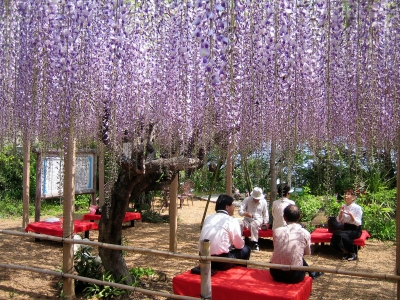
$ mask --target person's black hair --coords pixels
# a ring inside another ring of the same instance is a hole
[[[300,209],[295,205],[290,204],[284,209],[284,213],[283,214],[286,221],[292,223],[297,222],[300,220],[301,214]]]
[[[227,204],[228,206],[232,205],[233,201],[234,201],[233,197],[230,196],[225,194],[220,194],[216,201],[215,211],[222,210],[226,210],[226,209]]]
[[[291,188],[286,184],[282,184],[278,185],[278,196],[281,197],[285,197],[289,192]]]

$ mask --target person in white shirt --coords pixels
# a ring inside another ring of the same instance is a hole
[[[357,260],[356,247],[354,244],[354,240],[360,237],[362,233],[362,216],[363,212],[361,207],[354,203],[355,199],[355,195],[354,190],[350,189],[346,189],[344,195],[344,199],[346,204],[341,206],[339,213],[336,219],[340,222],[344,224],[344,229],[334,232],[331,241],[330,246],[335,249],[344,253],[343,260],[348,260],[350,261]]]
[[[278,197],[281,197],[280,198],[274,201],[272,207],[272,212],[273,220],[272,229],[274,230],[277,228],[282,227],[286,225],[286,222],[283,217],[283,213],[285,208],[289,205],[295,205],[294,201],[289,199],[290,195],[291,191],[292,193],[291,187],[285,184],[283,184],[278,186]]]
[[[304,259],[304,255],[311,255],[311,250],[310,246],[311,242],[311,234],[298,223],[301,217],[300,209],[295,205],[290,204],[284,208],[283,216],[287,224],[273,230],[273,238],[274,250],[270,262],[274,264],[290,265],[295,266],[309,266]],[[298,270],[288,270],[271,268],[270,273],[275,281],[289,283],[297,283],[303,281],[306,272]],[[309,276],[314,280],[324,274],[321,272],[309,272]]]
[[[259,238],[258,231],[262,225],[268,225],[269,220],[268,205],[265,199],[261,188],[255,187],[252,192],[250,196],[245,198],[242,202],[239,211],[239,215],[245,218],[240,222],[241,232],[243,233],[244,228],[249,228],[251,233],[251,239],[250,239],[253,244],[253,251],[259,251],[258,238]]]
[[[233,203],[234,199],[230,195],[221,194],[217,199],[215,208],[216,213],[208,216],[205,220],[200,235],[198,247],[200,253],[201,241],[206,239],[210,241],[210,255],[213,256],[226,257],[240,259],[249,260],[251,251],[250,247],[245,244],[241,234],[239,223],[233,216],[235,207]],[[211,269],[222,270],[227,270],[236,265],[232,263],[219,262],[211,261]],[[233,245],[234,249],[231,249]]]

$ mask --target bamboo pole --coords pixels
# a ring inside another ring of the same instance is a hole
[[[148,254],[173,258],[181,259],[224,262],[238,264],[249,266],[253,266],[269,268],[275,268],[287,270],[292,270],[315,271],[335,274],[378,279],[400,281],[400,275],[384,274],[379,273],[377,274],[362,272],[351,271],[311,266],[303,267],[305,266],[295,266],[274,264],[254,261],[212,256],[203,256],[177,253],[165,251],[142,248],[138,248],[129,246],[125,246],[84,240],[76,240],[69,238],[64,238],[41,234],[29,233],[22,232],[3,229],[0,229],[0,233],[18,236],[37,238],[44,240],[48,240],[62,242],[72,244],[78,244],[87,245],[95,247],[100,247],[117,250],[134,252],[142,254]]]
[[[23,145],[23,215],[22,228],[25,228],[29,223],[29,205],[30,177],[30,141],[27,133],[25,133],[25,135]]]
[[[42,158],[43,160],[42,154],[39,150],[37,153],[36,170],[36,188],[35,207],[35,222],[39,222],[40,221],[41,209],[41,201],[42,175]]]
[[[159,292],[126,285],[110,282],[103,281],[89,278],[67,273],[60,272],[47,270],[38,268],[24,266],[9,264],[4,264],[0,263],[0,267],[2,267],[7,269],[22,270],[39,273],[66,278],[73,279],[86,282],[91,283],[98,285],[102,285],[114,287],[121,289],[128,290],[132,292],[139,292],[144,294],[164,297],[168,299],[196,300],[198,300],[198,298],[187,296],[182,296],[169,293]]]
[[[219,159],[216,170],[214,176],[213,181],[210,188],[208,198],[205,209],[203,215],[200,227],[200,229],[202,228],[204,221],[208,208],[211,197],[215,186],[219,171],[220,167],[221,167],[222,161],[223,160]]]
[[[105,147],[103,143],[99,143],[99,163],[98,161],[99,167],[98,166],[99,172],[99,197],[99,201],[98,205],[101,207],[104,205],[105,201],[104,187],[105,181],[104,176],[105,170],[104,163]]]
[[[233,147],[232,143],[233,142],[229,143],[227,151],[226,168],[226,194],[230,196],[232,196],[232,157]]]
[[[200,259],[201,279],[201,292],[200,294],[202,299],[212,299],[211,278],[211,262],[207,260]],[[205,256],[206,257],[210,256],[210,241],[206,239],[201,241],[201,246],[200,255],[201,257]]]
[[[63,238],[73,237],[74,231],[74,208],[75,184],[76,154],[75,156],[76,146],[76,142],[74,137],[73,118],[71,116],[70,128],[67,151],[65,154],[64,165],[63,206]],[[74,268],[74,250],[72,244],[64,243],[63,246],[63,265],[62,267],[63,273],[72,273]],[[75,299],[75,285],[73,279],[65,277],[63,281],[63,291],[65,299]]]
[[[177,201],[178,183],[179,179],[178,178],[178,173],[173,180],[170,185],[169,193],[170,201],[169,211],[170,219],[170,236],[169,249],[172,253],[177,251]]]

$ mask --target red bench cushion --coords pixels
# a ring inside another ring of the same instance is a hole
[[[273,237],[273,233],[272,229],[262,230],[261,229],[257,232],[259,232],[259,237]],[[246,228],[243,231],[243,236],[246,237],[250,237],[251,235],[250,230]]]
[[[333,234],[328,232],[328,228],[318,228],[316,229],[311,234],[311,242],[314,243],[321,243],[330,242]],[[354,244],[360,246],[365,246],[366,239],[370,238],[370,237],[369,233],[365,230],[363,230],[360,238],[354,240]]]
[[[218,271],[215,275],[211,277],[212,291],[212,298],[220,300],[239,300],[250,299],[265,300],[269,299],[278,300],[304,300],[309,298],[312,290],[312,279],[307,275],[302,282],[295,284],[287,284],[274,281],[268,270],[263,270],[251,268],[235,267],[226,271]],[[175,294],[200,298],[201,282],[201,276],[188,271],[175,276],[172,281],[173,285],[173,290]]]
[[[141,214],[137,212],[126,212],[123,222],[128,222],[134,220],[141,220]],[[91,221],[100,220],[101,216],[102,215],[96,214],[92,214],[88,213],[90,214],[85,214],[82,216],[82,220],[89,220]]]
[[[62,237],[63,232],[63,228],[61,226],[60,222],[49,222],[41,221],[39,222],[29,223],[25,229],[26,232],[32,232],[49,235],[53,236]],[[98,230],[98,226],[96,223],[77,220],[74,220],[74,233],[77,233],[92,230]]]

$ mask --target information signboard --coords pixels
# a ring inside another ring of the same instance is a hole
[[[42,158],[41,173],[41,198],[50,198],[59,197],[63,195],[64,160],[59,157],[61,156],[54,154],[46,155]],[[94,160],[95,158],[93,153],[86,153],[82,154],[77,153],[76,156],[75,185],[75,194],[83,194],[94,193],[93,176],[94,178]]]

